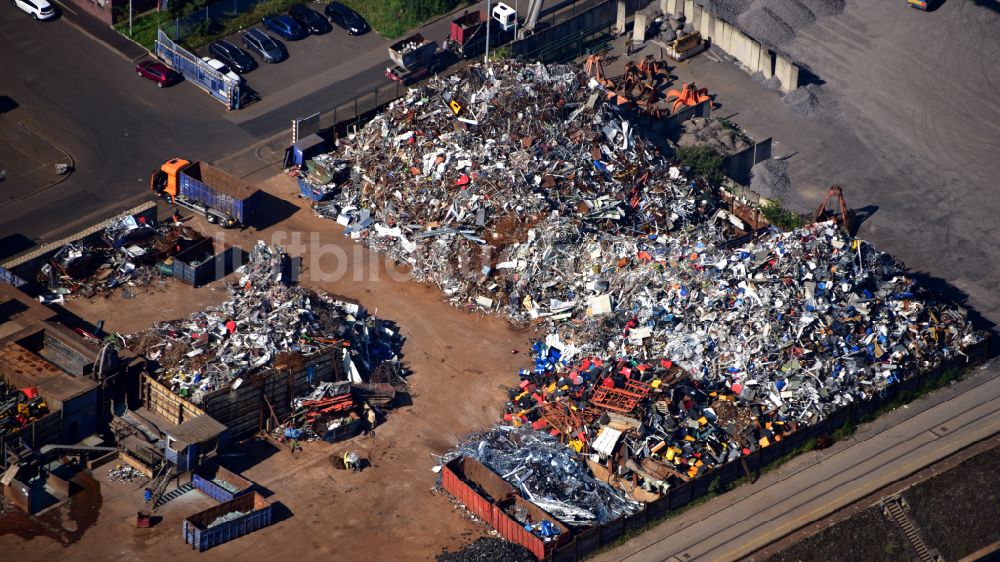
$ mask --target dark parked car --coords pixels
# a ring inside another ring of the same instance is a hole
[[[163,87],[174,83],[180,81],[181,75],[164,64],[156,61],[145,61],[136,65],[137,74],[156,83],[158,87]]]
[[[303,4],[294,4],[289,10],[289,14],[299,25],[313,34],[321,34],[326,33],[332,30],[330,23],[320,14]]]
[[[245,47],[249,50],[258,54],[265,63],[276,63],[285,59],[287,54],[283,47],[276,41],[258,28],[251,28],[245,32],[243,38]]]
[[[232,70],[240,74],[248,72],[254,68],[255,62],[247,52],[226,40],[220,40],[212,43],[209,48],[210,53],[217,59],[223,62]]]
[[[289,15],[280,14],[278,15],[265,16],[262,20],[262,24],[269,30],[277,34],[285,40],[298,40],[307,36],[306,31],[293,19]]]
[[[359,35],[369,32],[370,28],[365,20],[358,14],[350,8],[336,1],[332,1],[325,7],[325,15],[329,18],[331,22],[346,30],[350,35]]]

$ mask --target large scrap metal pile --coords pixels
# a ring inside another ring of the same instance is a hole
[[[247,263],[237,270],[238,282],[230,287],[230,300],[217,307],[194,313],[183,319],[158,323],[150,329],[128,337],[128,346],[160,366],[156,372],[160,380],[178,394],[198,404],[205,394],[267,369],[273,364],[294,362],[293,355],[307,355],[336,345],[346,350],[344,361],[345,375],[358,382],[384,362],[397,363],[402,340],[394,326],[367,314],[361,306],[334,300],[299,287],[286,284],[285,265],[287,256],[278,248],[272,248],[260,241],[251,252]]]
[[[453,76],[435,79],[396,102],[351,139],[342,140],[337,158],[353,161],[352,179],[332,201],[317,206],[318,213],[339,220],[351,236],[411,267],[414,278],[437,284],[455,304],[501,311],[516,321],[559,312],[575,299],[571,278],[562,276],[559,262],[576,257],[574,250],[590,239],[614,235],[656,235],[700,223],[716,206],[712,195],[684,177],[621,117],[604,104],[587,75],[569,66],[544,66],[512,62],[488,67],[474,65]]]
[[[487,67],[475,66],[412,91],[342,145],[336,156],[353,162],[352,180],[317,212],[338,220],[350,236],[412,267],[415,278],[438,284],[454,304],[496,311],[514,321],[535,320],[549,336],[535,346],[535,368],[521,370],[519,387],[511,390],[504,421],[507,427],[468,437],[451,455],[474,456],[566,524],[580,525],[630,513],[634,501],[649,502],[677,483],[707,475],[712,468],[762,448],[852,402],[872,397],[893,383],[941,364],[986,337],[971,325],[964,311],[921,290],[893,258],[823,222],[787,234],[772,230],[735,244],[717,199],[701,180],[688,178],[603,101],[599,85],[571,67],[504,62]]]
[[[45,302],[61,302],[66,296],[107,296],[123,286],[144,286],[163,275],[170,276],[170,268],[162,265],[165,260],[188,248],[203,237],[193,229],[164,223],[155,226],[143,218],[137,220],[132,215],[109,220],[98,242],[91,244],[80,242],[70,243],[59,249],[48,263],[41,267],[37,278],[49,292],[42,297]]]

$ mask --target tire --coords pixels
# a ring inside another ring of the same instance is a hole
[[[137,76],[141,78],[142,76],[143,78],[143,76],[142,72],[137,71]]]
[[[31,16],[33,20],[37,21],[38,19],[38,17],[36,13],[32,13]]]
[[[163,88],[164,86],[163,82],[157,82],[157,87],[159,88]]]

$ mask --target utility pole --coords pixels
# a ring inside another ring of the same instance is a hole
[[[132,37],[133,33],[132,24],[132,17],[133,13],[132,6],[132,0],[129,0],[129,37]]]
[[[486,46],[484,58],[484,64],[488,64],[489,60],[490,35],[491,21],[491,0],[487,0],[487,14],[486,23],[487,27]]]

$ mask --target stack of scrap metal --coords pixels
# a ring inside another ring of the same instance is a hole
[[[411,266],[414,278],[438,285],[454,304],[499,311],[518,321],[558,312],[575,299],[561,268],[592,235],[659,235],[698,223],[716,211],[716,199],[704,184],[690,181],[626,120],[602,102],[603,96],[585,74],[569,66],[549,66],[511,61],[489,67],[474,65],[448,78],[436,78],[392,105],[357,134],[341,141],[336,157],[353,163],[352,179],[330,202],[317,206],[317,212],[346,226],[348,235]],[[530,295],[545,286],[547,295]]]
[[[78,296],[92,297],[96,295],[108,296],[122,286],[145,286],[168,270],[162,263],[203,238],[199,233],[190,228],[164,224],[156,226],[129,216],[109,222],[97,243],[89,244],[82,242],[69,243],[58,250],[49,262],[39,270],[38,279],[49,291],[41,297],[45,302],[59,302],[67,296]]]
[[[204,394],[230,384],[243,377],[268,369],[284,353],[307,355],[335,346],[343,348],[345,368],[349,377],[358,382],[384,362],[397,363],[402,341],[394,324],[369,316],[361,306],[343,302],[288,284],[285,276],[287,257],[280,248],[270,248],[261,241],[251,250],[248,262],[237,270],[238,282],[230,286],[230,300],[217,307],[194,313],[183,319],[158,323],[148,330],[128,337],[128,346],[158,364],[157,374],[173,391],[199,404]]]
[[[0,438],[20,429],[49,413],[46,403],[35,388],[19,389],[0,380]]]
[[[461,455],[476,459],[519,489],[524,497],[564,523],[573,526],[588,526],[607,522],[639,511],[641,504],[629,499],[606,482],[595,479],[589,472],[585,459],[549,434],[506,426],[497,426],[490,430],[468,436],[444,459],[445,463]]]
[[[279,439],[288,438],[310,441],[321,439],[331,442],[354,435],[360,430],[362,418],[359,414],[363,407],[364,403],[355,399],[352,392],[352,385],[349,381],[321,383],[303,395],[292,400],[292,411],[288,418],[275,430],[275,434]]]

